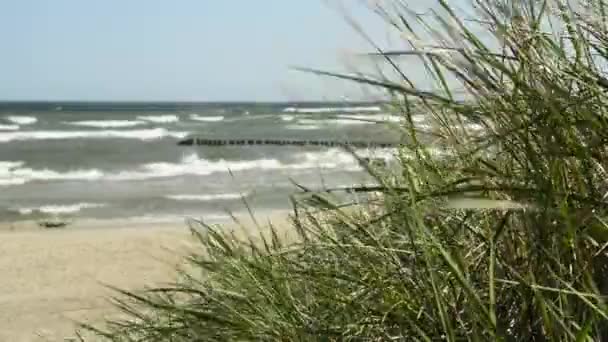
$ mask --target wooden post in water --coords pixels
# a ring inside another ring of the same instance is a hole
[[[202,146],[235,146],[271,145],[282,146],[323,146],[327,147],[346,146],[358,148],[369,148],[373,147],[380,148],[386,148],[395,147],[399,144],[395,142],[352,141],[318,140],[277,139],[210,139],[194,137],[189,137],[178,142],[178,145],[185,146],[191,146],[195,145]]]

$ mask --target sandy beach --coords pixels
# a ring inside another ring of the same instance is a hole
[[[44,229],[37,227],[34,222],[0,226],[0,341],[62,341],[74,335],[74,321],[98,322],[115,312],[107,299],[113,293],[103,285],[107,284],[126,289],[139,289],[148,285],[160,284],[172,280],[175,275],[175,267],[184,261],[180,256],[193,247],[190,233],[185,222],[169,222],[150,224],[119,223],[98,221],[75,223],[64,229]]]

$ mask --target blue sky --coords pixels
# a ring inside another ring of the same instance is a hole
[[[325,80],[291,71],[287,66],[298,65],[338,70],[344,61],[344,52],[369,50],[363,39],[346,24],[339,12],[332,9],[322,0],[102,0],[1,0],[0,5],[0,76],[0,100],[56,100],[229,101],[233,100],[274,101],[332,99],[348,91]],[[352,14],[375,37],[382,40],[384,25],[357,1],[350,1]]]

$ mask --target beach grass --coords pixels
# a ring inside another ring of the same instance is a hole
[[[327,193],[305,192],[293,196],[294,209],[290,226],[265,229],[256,239],[244,239],[222,232],[222,228],[200,225],[191,230],[200,241],[201,251],[190,256],[191,268],[172,285],[136,293],[121,290],[114,301],[126,318],[94,327],[84,326],[110,341],[298,341],[302,340],[529,341],[595,341],[608,339],[608,270],[608,202],[606,139],[608,135],[608,79],[605,74],[608,55],[608,26],[605,0],[569,1],[470,1],[476,10],[475,21],[468,20],[443,0],[437,0],[436,10],[420,16],[412,12],[400,1],[378,2],[372,7],[411,47],[402,51],[376,51],[368,56],[394,69],[396,77],[371,77],[305,69],[323,76],[346,79],[386,91],[390,98],[390,110],[401,116],[402,143],[397,152],[400,168],[388,170],[361,162],[378,185],[350,189],[368,194],[367,201],[339,202]],[[399,61],[415,57],[435,83],[433,88],[421,88],[408,77],[409,68]],[[412,118],[421,112],[429,119],[423,125]],[[278,237],[286,229],[294,232],[291,240]],[[456,96],[456,89],[464,90],[466,96]]]

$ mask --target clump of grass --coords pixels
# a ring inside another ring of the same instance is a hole
[[[439,0],[437,10],[424,17],[412,13],[399,1],[372,8],[410,43],[410,51],[378,51],[371,55],[395,70],[396,78],[377,78],[311,70],[325,76],[342,78],[384,89],[391,95],[393,110],[403,116],[399,171],[388,173],[362,163],[375,178],[379,186],[354,189],[382,194],[371,201],[346,208],[324,193],[307,194],[306,200],[294,200],[293,228],[298,237],[285,243],[274,228],[256,241],[237,239],[214,227],[194,231],[202,244],[201,252],[189,258],[194,268],[171,287],[152,289],[142,294],[123,292],[117,303],[129,319],[109,322],[100,335],[114,341],[341,340],[531,340],[594,341],[608,339],[607,275],[608,217],[606,163],[608,80],[605,75],[608,52],[608,27],[604,0],[573,1],[557,0],[516,2],[474,1],[478,16],[473,24],[455,12],[445,0]],[[434,88],[422,89],[410,79],[398,60],[417,57],[436,84]],[[423,112],[433,124],[422,128],[412,117]],[[453,91],[463,87],[467,96],[458,98]]]

